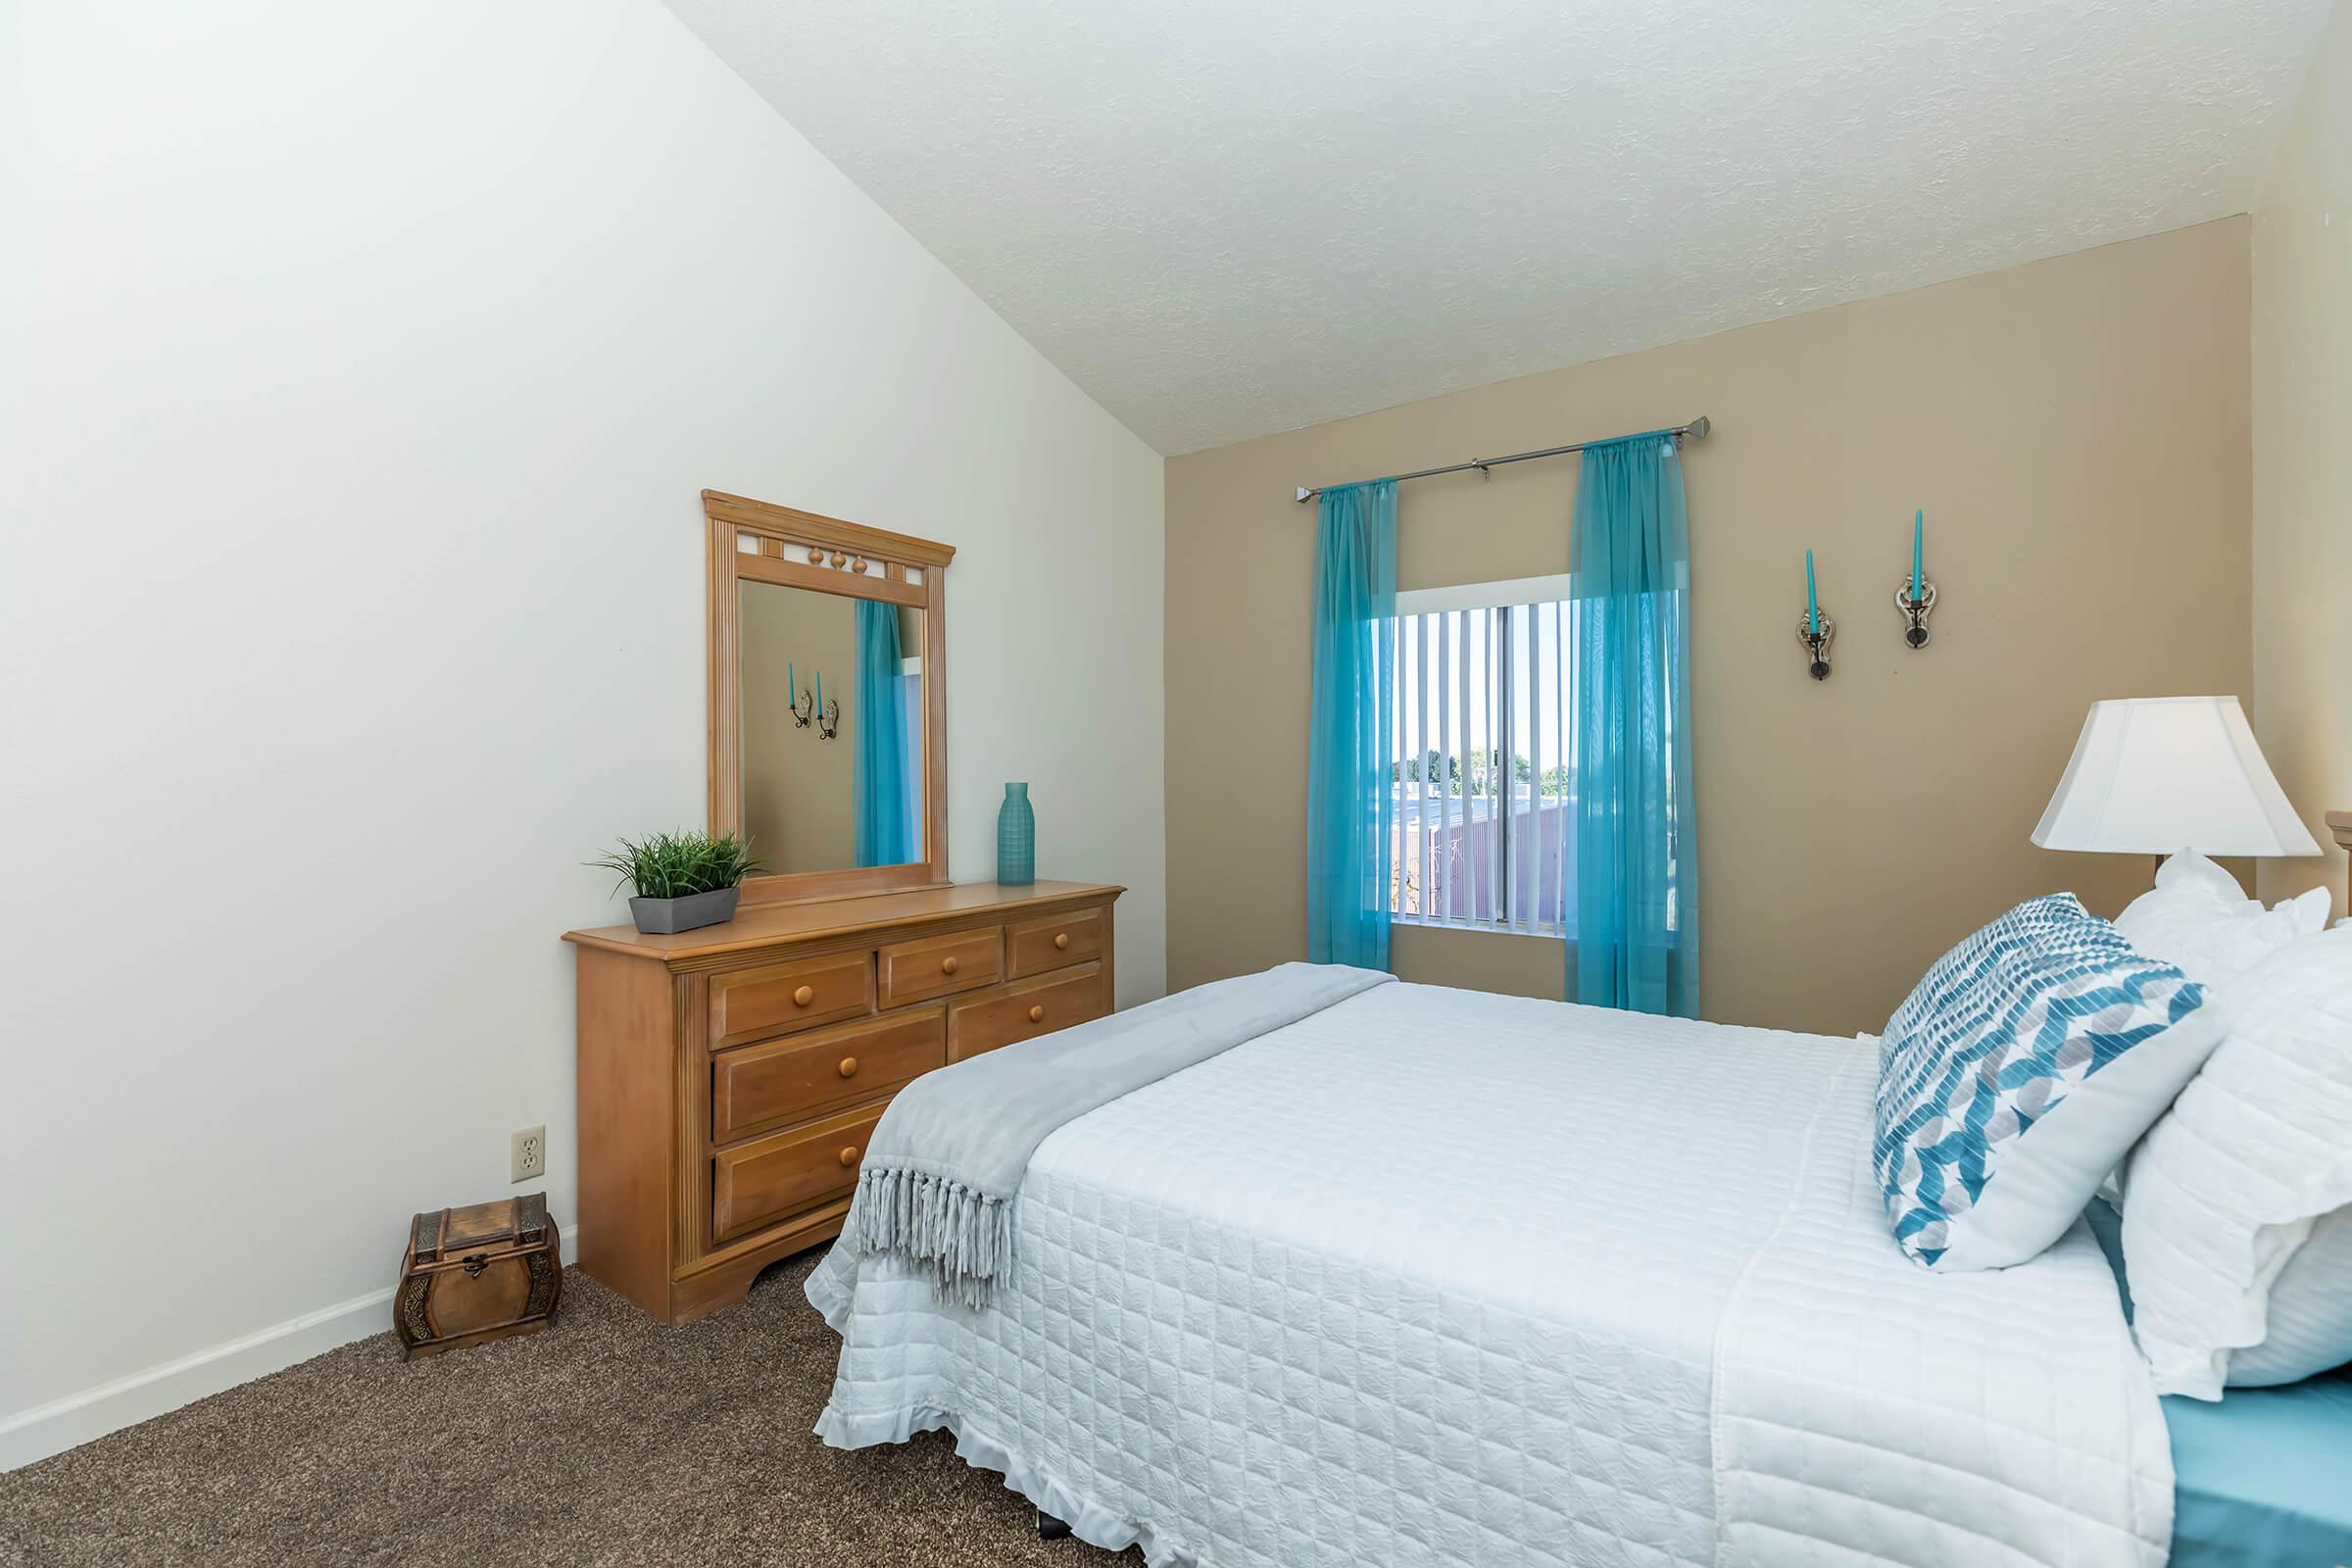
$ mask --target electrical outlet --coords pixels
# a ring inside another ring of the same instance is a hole
[[[511,1142],[511,1182],[517,1183],[545,1176],[546,1168],[546,1132],[544,1124],[514,1131]]]

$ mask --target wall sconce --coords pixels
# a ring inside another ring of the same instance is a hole
[[[798,688],[796,670],[788,660],[788,704],[798,728],[807,728],[814,721],[818,727],[820,739],[828,741],[836,738],[841,712],[838,699],[828,704],[822,699],[821,670],[814,673],[813,688]]]
[[[1833,618],[1820,611],[1816,592],[1812,550],[1806,551],[1807,611],[1796,626],[1797,638],[1807,651],[1807,671],[1815,681],[1825,681],[1831,672],[1830,648],[1836,634],[1836,624]]]
[[[788,660],[788,706],[795,719],[796,727],[805,728],[810,724],[816,707],[816,698],[809,690],[797,687],[797,676],[792,664]]]
[[[1905,643],[1914,651],[1926,647],[1930,639],[1927,621],[1936,606],[1938,595],[1936,585],[1923,576],[1924,511],[1915,511],[1914,557],[1911,572],[1897,587],[1894,597],[1894,605],[1906,620]]]

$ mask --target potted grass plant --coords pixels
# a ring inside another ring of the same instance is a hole
[[[712,836],[702,832],[660,833],[639,841],[621,838],[616,849],[589,864],[615,871],[635,891],[629,906],[638,931],[650,934],[673,934],[726,921],[736,912],[742,879],[764,869],[750,853],[748,841],[733,833]]]

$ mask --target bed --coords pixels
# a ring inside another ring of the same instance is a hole
[[[1100,1546],[1141,1545],[1152,1565],[1528,1564],[2163,1564],[2174,1533],[2176,1471],[2165,1414],[2133,1349],[2099,1244],[2082,1224],[2033,1263],[1995,1273],[1930,1275],[1894,1249],[1867,1161],[1875,1054],[1849,1042],[1395,983],[1367,991],[1077,1116],[1038,1145],[1018,1191],[1014,1265],[988,1305],[956,1305],[903,1260],[838,1248],[808,1280],[808,1298],[844,1337],[838,1379],[817,1433],[850,1448],[948,1427],[962,1452]]]

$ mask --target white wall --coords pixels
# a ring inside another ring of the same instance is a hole
[[[705,787],[702,486],[746,493],[956,544],[950,607],[953,872],[986,877],[1003,779],[1032,780],[1043,875],[1119,881],[1122,1001],[1163,988],[1161,465],[862,197],[653,0],[0,4],[0,1463],[96,1419],[38,1408],[389,1286],[412,1210],[506,1194],[509,1130],[549,1124],[552,1206],[573,1218],[571,927],[624,917],[587,858],[618,833],[700,823]]]

